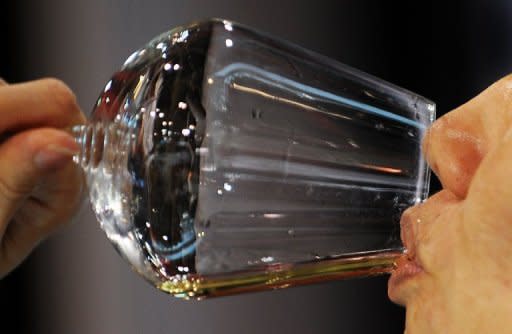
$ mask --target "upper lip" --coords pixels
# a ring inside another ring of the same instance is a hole
[[[417,219],[414,219],[413,215],[412,215],[407,212],[402,215],[400,222],[401,237],[403,244],[405,248],[405,255],[409,261],[412,261],[419,265],[420,264],[417,258],[416,245],[415,238]]]

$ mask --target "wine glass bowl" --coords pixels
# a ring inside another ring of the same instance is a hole
[[[280,287],[332,279],[388,272],[403,249],[399,236],[399,216],[404,209],[424,199],[428,191],[429,173],[421,154],[421,139],[425,129],[434,119],[436,105],[420,96],[296,46],[267,36],[226,20],[208,20],[174,29],[159,36],[131,55],[102,91],[87,125],[76,127],[74,133],[83,150],[75,159],[85,171],[92,207],[107,237],[135,270],[157,287],[178,297],[205,297]]]

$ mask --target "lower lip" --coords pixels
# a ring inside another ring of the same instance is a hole
[[[389,282],[390,288],[395,288],[403,284],[407,281],[417,276],[423,272],[423,270],[420,265],[419,265],[414,261],[410,260],[405,257],[401,257],[397,262],[397,267],[393,272],[390,278]]]

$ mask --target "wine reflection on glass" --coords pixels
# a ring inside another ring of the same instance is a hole
[[[72,130],[82,149],[74,159],[85,171],[91,204],[103,230],[118,251],[136,271],[158,288],[179,297],[198,298],[277,288],[329,280],[386,273],[392,270],[395,261],[404,251],[399,235],[399,218],[404,209],[423,200],[428,192],[429,172],[421,153],[421,138],[435,116],[435,105],[423,97],[309,51],[226,20],[213,19],[176,28],[159,36],[129,57],[119,72],[115,73],[100,95],[88,123]]]

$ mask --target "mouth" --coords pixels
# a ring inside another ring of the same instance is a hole
[[[422,265],[417,256],[415,238],[415,224],[417,220],[408,215],[404,215],[400,221],[401,229],[401,238],[406,250],[403,255],[397,260],[395,269],[392,273],[388,283],[388,289],[390,296],[396,296],[400,288],[417,276],[424,272]]]
[[[408,258],[406,254],[398,259],[396,265],[396,269],[392,273],[388,283],[389,289],[391,291],[395,291],[397,290],[408,281],[423,273],[423,269],[421,265],[417,263],[414,259]]]

